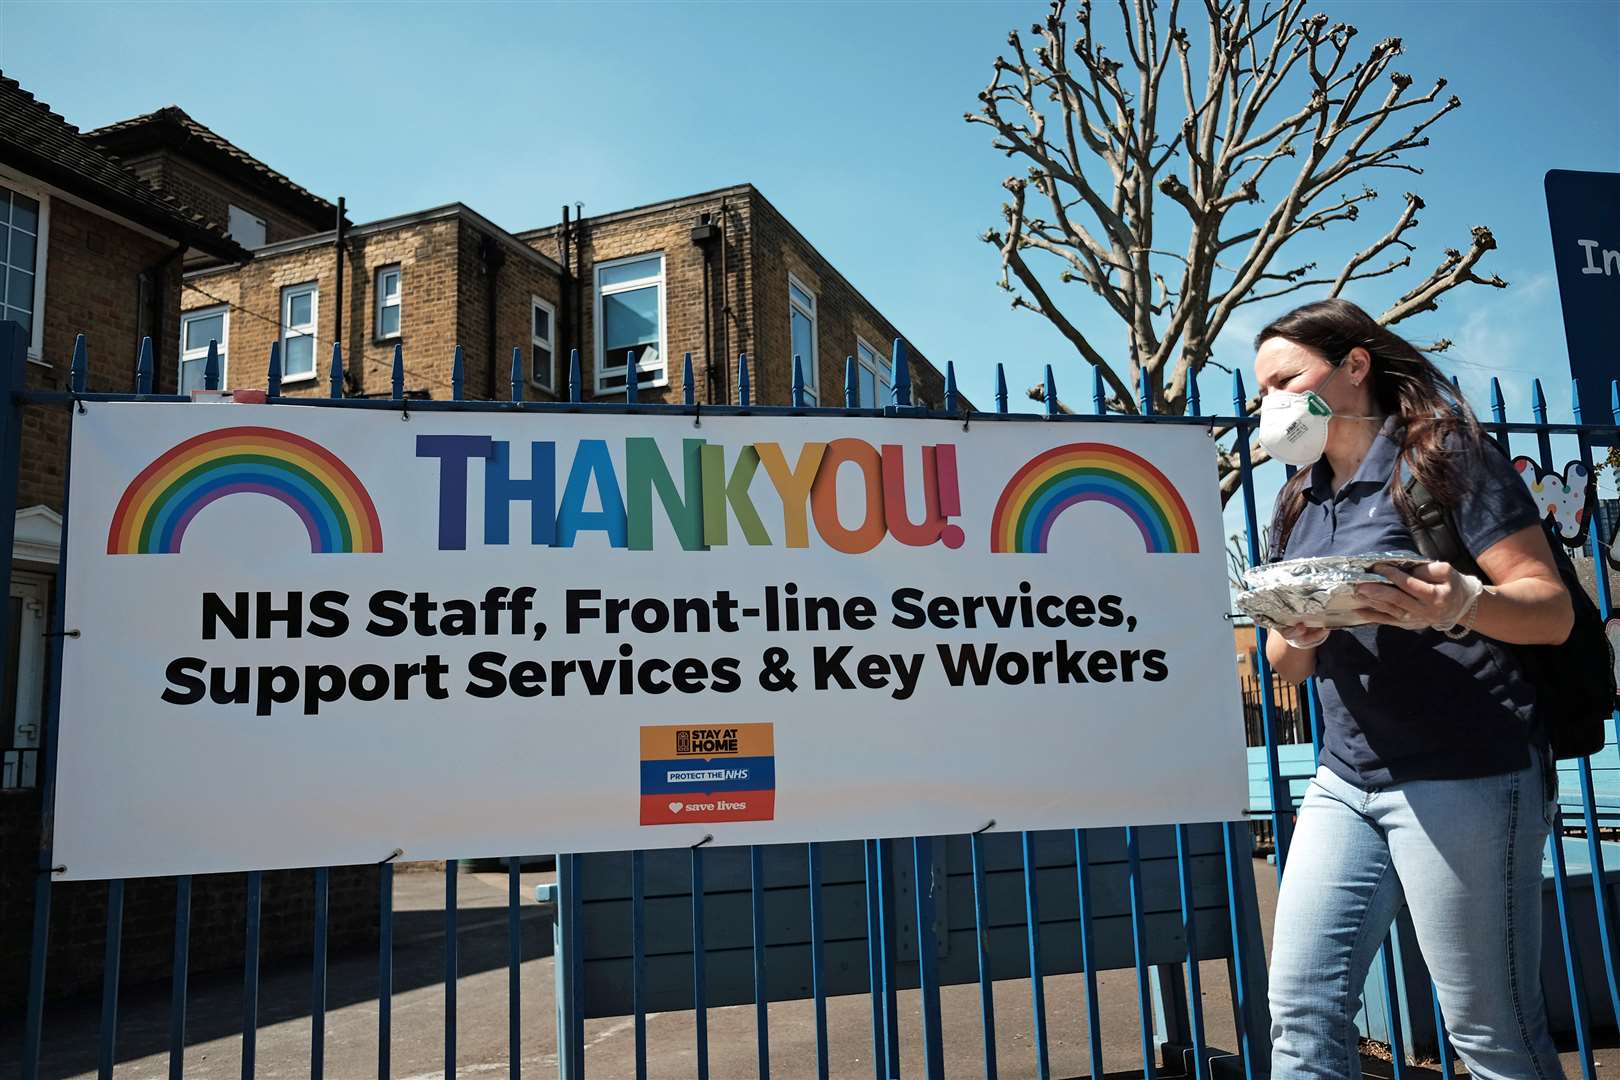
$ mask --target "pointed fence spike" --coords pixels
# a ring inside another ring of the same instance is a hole
[[[953,361],[947,360],[944,397],[944,407],[946,412],[954,414],[958,411],[958,392]]]
[[[1100,368],[1093,367],[1093,386],[1092,390],[1093,410],[1097,415],[1107,415],[1107,402],[1105,382]]]
[[[87,340],[85,334],[81,333],[76,336],[72,356],[70,370],[72,390],[76,393],[82,393],[86,392],[88,363],[87,356]],[[213,355],[211,346],[210,356]]]
[[[857,362],[853,356],[846,356],[846,361],[844,377],[844,396],[846,408],[856,408],[860,406],[859,397]]]
[[[695,387],[693,375],[693,364],[691,352],[685,352],[683,366],[683,400],[685,405],[690,406],[695,404]]]
[[[153,390],[153,376],[154,372],[153,355],[153,344],[150,336],[143,336],[138,353],[137,364],[137,394],[151,394]]]
[[[582,399],[582,375],[580,355],[578,349],[570,349],[569,384],[569,399],[571,403],[580,403]]]
[[[452,400],[459,401],[464,400],[464,375],[465,369],[463,347],[459,344],[454,347],[451,381]]]
[[[1190,415],[1196,417],[1201,416],[1201,398],[1198,380],[1195,374],[1190,374],[1188,385],[1188,408]]]
[[[1232,373],[1232,391],[1235,415],[1240,416],[1245,415],[1246,399],[1246,392],[1240,369],[1234,369]]]
[[[329,396],[334,399],[343,397],[343,361],[340,343],[333,342],[330,375]]]
[[[801,356],[794,353],[793,360],[791,391],[791,405],[796,408],[803,408],[805,404],[805,389]]]
[[[1505,422],[1505,402],[1499,378],[1492,376],[1489,393],[1489,405],[1494,421],[1498,423]]]
[[[631,404],[639,404],[639,375],[637,359],[633,349],[626,352],[626,376],[625,389],[627,402]]]
[[[217,340],[210,339],[205,360],[204,371],[204,389],[212,391],[220,390],[220,367]]]
[[[282,370],[280,341],[271,341],[267,365],[267,398],[279,397],[281,392]]]
[[[1531,405],[1534,421],[1539,424],[1547,423],[1547,403],[1539,376],[1532,381]]]
[[[748,365],[746,353],[740,353],[739,357],[738,394],[738,405],[745,408],[749,406],[750,400],[750,385]]]
[[[524,399],[523,382],[523,359],[521,346],[513,346],[509,376],[509,401],[520,401]]]
[[[893,397],[895,406],[910,406],[912,402],[912,387],[905,346],[901,338],[894,338],[892,349]]]
[[[1009,413],[1009,402],[1007,385],[1004,366],[1003,362],[997,362],[996,366],[995,389],[995,404],[997,413],[1004,414]]]
[[[1050,418],[1059,414],[1057,394],[1055,384],[1055,375],[1051,364],[1046,364],[1044,371],[1044,397],[1045,415]]]
[[[404,367],[402,343],[396,342],[393,349],[391,377],[391,397],[395,400],[402,400],[404,392]]]

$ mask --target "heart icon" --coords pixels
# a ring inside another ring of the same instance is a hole
[[[669,810],[673,813],[678,813],[682,811],[684,804],[678,801],[673,801],[668,804]]]

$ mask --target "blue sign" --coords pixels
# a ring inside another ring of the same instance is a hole
[[[1545,185],[1553,247],[1572,375],[1580,380],[1580,405],[1584,423],[1613,423],[1610,383],[1620,376],[1620,174],[1561,170],[1547,171]]]

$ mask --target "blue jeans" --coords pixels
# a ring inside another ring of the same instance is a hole
[[[1430,970],[1452,1044],[1474,1077],[1537,1080],[1564,1076],[1548,1030],[1540,982],[1542,857],[1556,806],[1556,789],[1546,785],[1543,752],[1533,749],[1531,764],[1523,771],[1475,779],[1411,781],[1365,792],[1321,767],[1304,797],[1280,890],[1270,971],[1274,1078],[1353,1078],[1361,1076],[1355,1020],[1368,970],[1403,901],[1408,906],[1422,954]]]

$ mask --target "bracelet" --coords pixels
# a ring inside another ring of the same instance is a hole
[[[1460,640],[1473,631],[1473,625],[1476,617],[1480,596],[1484,594],[1482,588],[1479,592],[1475,593],[1461,617],[1450,627],[1446,628],[1442,631],[1447,638],[1454,640]]]

